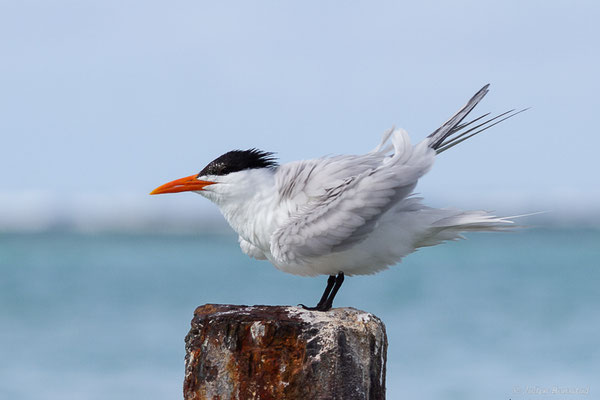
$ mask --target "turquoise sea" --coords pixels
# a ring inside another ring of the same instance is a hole
[[[46,233],[42,234],[0,234],[0,399],[29,399],[176,399],[182,396],[184,340],[195,307],[204,303],[281,304],[314,303],[319,299],[326,278],[299,278],[279,272],[266,262],[251,260],[240,252],[235,235],[98,234]],[[388,399],[518,399],[589,400],[600,398],[600,230],[537,228],[508,233],[472,234],[468,240],[427,248],[407,257],[400,265],[374,276],[347,278],[334,306],[350,306],[374,313],[386,323],[389,342],[387,378]]]

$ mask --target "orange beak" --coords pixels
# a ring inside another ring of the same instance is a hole
[[[198,191],[203,190],[203,188],[209,185],[215,184],[217,182],[198,180],[196,175],[190,176],[172,181],[158,187],[151,192],[150,191],[150,195],[162,194],[167,193],[173,193],[189,191]]]

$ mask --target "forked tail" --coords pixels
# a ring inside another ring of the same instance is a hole
[[[429,140],[429,147],[433,148],[438,154],[488,129],[493,126],[526,110],[524,109],[517,111],[513,109],[505,112],[481,122],[480,121],[488,117],[490,113],[485,114],[465,123],[462,122],[482,99],[488,93],[489,83],[482,88],[455,114],[440,127],[428,136]],[[473,126],[477,121],[479,123]]]

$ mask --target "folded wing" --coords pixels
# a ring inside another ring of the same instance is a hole
[[[283,202],[289,202],[290,217],[271,237],[270,249],[273,256],[278,262],[294,262],[345,250],[362,241],[372,232],[381,216],[398,202],[411,194],[419,178],[429,170],[433,163],[435,152],[425,141],[413,148],[406,132],[401,130],[387,132],[382,143],[374,151],[362,156],[348,156],[308,161],[279,167],[277,182]],[[391,137],[393,152],[388,154],[390,148],[384,144]]]

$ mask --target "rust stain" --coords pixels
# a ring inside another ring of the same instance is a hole
[[[298,389],[296,381],[303,368],[306,354],[306,342],[299,338],[301,333],[289,326],[279,326],[275,323],[266,323],[264,326],[265,332],[259,344],[253,339],[250,324],[244,324],[239,333],[241,340],[241,346],[232,358],[227,366],[227,372],[236,384],[236,393],[240,399],[259,399],[268,400],[273,399],[294,398],[293,393]]]
[[[201,306],[197,307],[194,313],[194,315],[208,315],[213,314],[221,310],[222,306],[214,304],[208,304]]]
[[[272,399],[299,398],[297,394],[306,392],[307,388],[303,385],[305,374],[308,370],[305,365],[307,342],[302,338],[303,322],[290,315],[284,307],[253,307],[252,314],[243,312],[243,307],[210,304],[196,308],[190,332],[186,340],[188,351],[186,358],[186,375],[184,383],[184,398],[189,400],[212,399],[221,399],[224,391],[230,393],[231,397],[222,398],[268,400]],[[209,359],[211,354],[220,354],[220,360]]]

